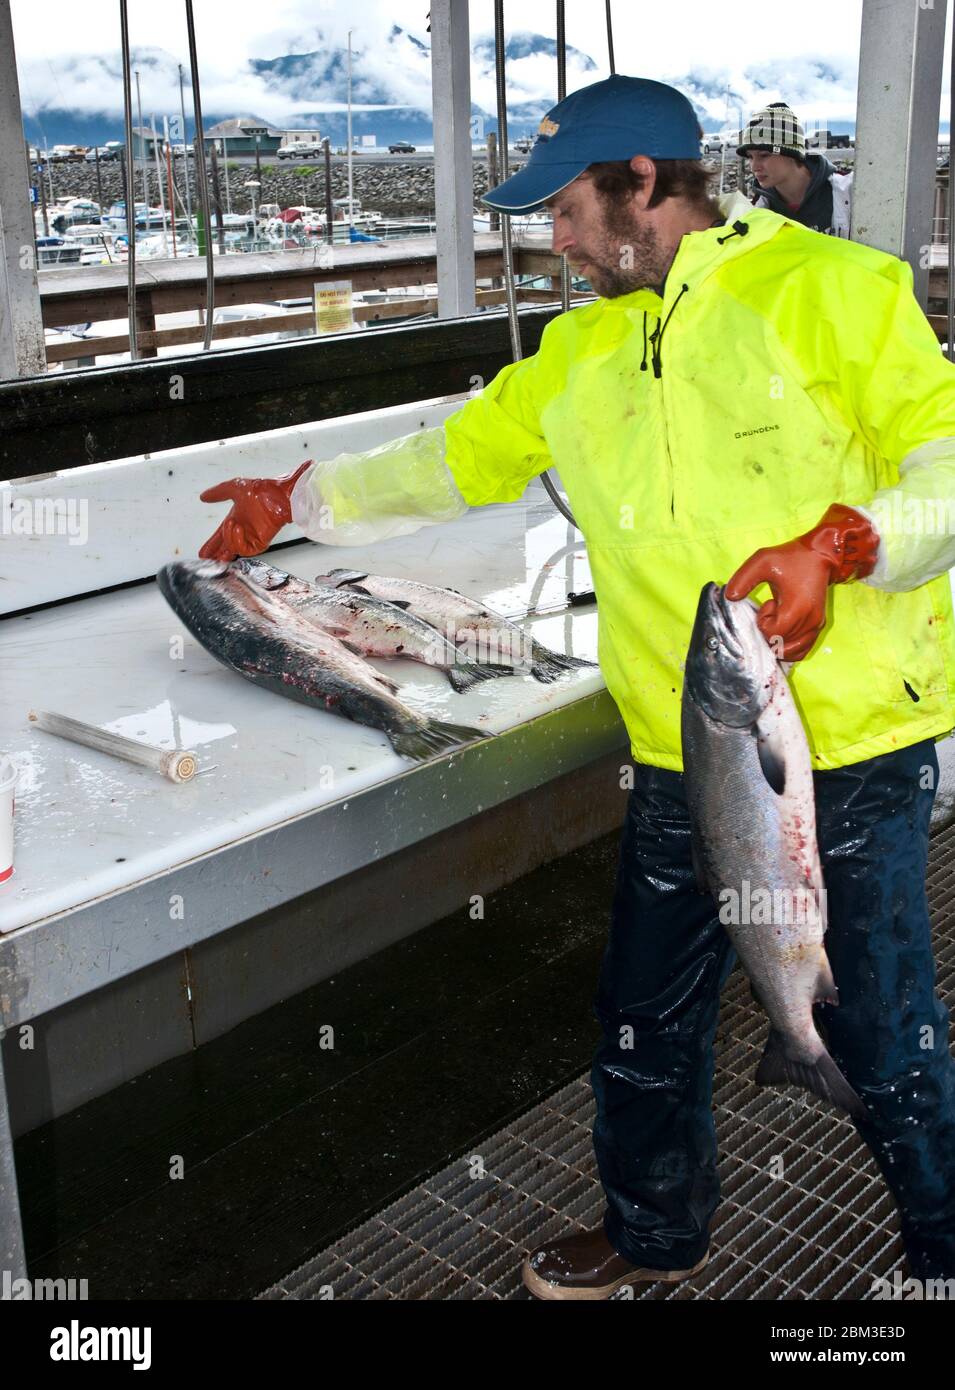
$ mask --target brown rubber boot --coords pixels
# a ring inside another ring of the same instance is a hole
[[[655,1270],[634,1265],[614,1249],[601,1226],[596,1230],[580,1232],[550,1241],[534,1250],[523,1263],[522,1276],[525,1285],[536,1298],[544,1300],[604,1300],[625,1284],[650,1281],[677,1282],[698,1273],[707,1264],[708,1252],[693,1268],[678,1270]]]

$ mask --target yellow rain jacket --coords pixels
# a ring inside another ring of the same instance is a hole
[[[549,322],[536,355],[507,368],[443,425],[442,455],[464,501],[472,505],[515,500],[543,469],[556,465],[587,546],[598,601],[600,666],[629,731],[634,759],[664,768],[681,769],[680,710],[683,665],[701,587],[709,580],[724,582],[758,548],[789,540],[813,527],[833,501],[863,507],[900,480],[900,464],[925,444],[955,436],[955,376],[911,292],[911,270],[900,260],[859,244],[820,235],[738,198],[729,205],[730,223],[683,237],[661,297],[648,289],[582,306]],[[804,720],[815,768],[835,768],[942,734],[955,727],[955,647],[949,579],[945,574],[906,592],[887,592],[857,581],[829,589],[828,622],[810,655],[792,667],[790,681]],[[438,516],[455,515],[450,480],[440,485],[432,465],[393,506]],[[946,481],[948,499],[955,502],[955,464]],[[885,542],[886,515],[873,511]],[[937,492],[938,468],[926,487]]]

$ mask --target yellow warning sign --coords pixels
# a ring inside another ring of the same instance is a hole
[[[355,327],[352,309],[352,284],[349,280],[338,282],[321,282],[314,285],[316,332],[320,334],[347,331]]]

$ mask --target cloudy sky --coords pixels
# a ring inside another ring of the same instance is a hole
[[[798,0],[798,4],[752,4],[750,0],[670,0],[665,5],[615,0],[614,28],[617,71],[667,80],[694,78],[715,92],[728,84],[744,108],[774,98],[789,98],[805,119],[854,120],[862,0]],[[428,0],[270,0],[257,11],[232,0],[196,0],[196,25],[204,110],[253,113],[280,124],[292,114],[289,102],[267,89],[245,69],[249,58],[271,58],[345,44],[347,28],[353,26],[357,73],[390,89],[396,102],[429,107],[429,73],[426,55],[396,64],[383,50],[392,24],[426,39]],[[53,106],[92,114],[122,111],[122,93],[118,78],[118,7],[115,0],[11,0],[23,106],[27,115]],[[133,0],[129,7],[132,46],[160,51],[189,68],[182,4]],[[571,89],[608,72],[602,5],[596,0],[567,0],[567,42],[589,54],[599,66],[597,74],[571,74]],[[516,102],[548,95],[554,90],[553,63],[542,55],[516,64],[508,100]],[[554,0],[509,0],[506,9],[508,29],[555,36]],[[143,75],[143,110],[177,110],[179,97],[166,76]],[[471,0],[472,38],[493,33],[493,0]],[[493,75],[476,69],[472,97],[483,109],[494,110]],[[699,97],[716,129],[734,116],[718,96]]]

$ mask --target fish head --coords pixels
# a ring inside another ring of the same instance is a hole
[[[711,720],[730,727],[741,728],[754,724],[771,697],[778,670],[777,660],[756,623],[757,607],[750,600],[728,601],[722,587],[711,582],[702,589],[686,661],[685,682],[689,696]]]
[[[291,576],[287,573],[269,564],[258,557],[239,557],[231,563],[233,571],[238,573],[267,590],[278,589],[289,585]]]
[[[231,563],[231,571],[245,582],[253,584],[260,590],[265,590],[292,604],[300,605],[313,597],[313,588],[308,582],[269,563],[258,557],[239,557]]]
[[[327,573],[315,576],[314,583],[336,588],[351,584],[359,583],[368,577],[368,572],[341,568],[336,568]]]
[[[307,591],[308,586],[281,571],[265,566],[272,573],[263,575],[244,563],[191,560],[167,564],[157,574],[157,585],[171,607],[187,625],[199,623],[223,626],[232,623],[251,625],[271,624],[274,629],[283,628],[288,632],[299,620],[297,609],[302,606],[287,589],[296,585]],[[275,583],[275,575],[288,581],[288,585]],[[319,633],[309,633],[315,642],[319,642]]]
[[[282,589],[276,593],[266,584],[257,582],[243,566],[214,560],[190,560],[167,564],[156,574],[157,585],[165,598],[179,615],[215,610],[221,614],[224,610],[240,607],[246,612],[277,617],[283,611],[279,601]]]
[[[160,569],[156,577],[158,586],[163,594],[170,602],[185,603],[203,585],[228,573],[230,567],[229,563],[213,560],[188,560],[169,563]]]

